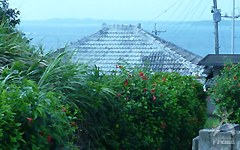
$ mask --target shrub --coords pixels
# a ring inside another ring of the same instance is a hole
[[[130,149],[159,149],[163,150],[172,149],[191,149],[191,141],[203,127],[206,121],[206,94],[203,90],[203,85],[196,81],[196,77],[181,76],[177,73],[155,73],[142,69],[127,69],[126,66],[116,66],[120,67],[118,71],[113,73],[110,75],[104,75],[98,79],[101,80],[99,84],[107,85],[116,92],[115,96],[110,100],[111,105],[105,101],[102,101],[102,107],[108,110],[108,117],[102,122],[106,122],[107,127],[100,127],[100,129],[105,129],[102,132],[101,138],[95,142],[99,149],[121,149],[125,150]]]
[[[232,123],[240,123],[240,94],[239,96],[240,88],[240,65],[239,63],[235,65],[229,62],[224,67],[222,71],[220,76],[216,76],[214,79],[215,82],[210,89],[211,94],[210,96],[213,100],[216,107],[215,113],[224,119],[227,115],[231,115],[224,121],[229,121]]]
[[[69,110],[69,106],[61,105],[61,101],[57,98],[55,93],[51,92],[46,92],[39,90],[38,86],[33,81],[25,79],[24,77],[20,78],[14,80],[14,77],[22,77],[17,70],[11,70],[7,69],[1,71],[0,82],[0,110],[1,114],[0,125],[0,149],[42,149],[71,148],[73,144],[71,143],[73,139],[73,133],[76,128],[74,125],[74,117],[72,116],[77,113],[72,114]]]
[[[20,11],[19,11],[15,9],[9,8],[9,4],[8,0],[1,0],[0,3],[0,25],[7,23],[9,25],[10,25],[11,28],[13,28],[20,23],[20,19],[18,19],[19,14],[20,16]]]

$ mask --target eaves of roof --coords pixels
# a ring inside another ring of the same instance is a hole
[[[199,61],[198,65],[207,66],[224,66],[224,63],[225,65],[228,61],[232,61],[230,62],[235,64],[239,62],[240,62],[240,54],[209,54],[205,57],[200,61]]]

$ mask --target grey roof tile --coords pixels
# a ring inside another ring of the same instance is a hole
[[[93,60],[96,65],[100,67],[103,71],[108,72],[116,68],[115,66],[118,61],[120,57],[130,63],[131,66],[137,64],[144,67],[145,62],[150,61],[150,68],[157,71],[171,72],[174,71],[178,72],[183,75],[192,75],[199,74],[203,71],[203,67],[197,65],[202,58],[202,57],[184,49],[170,42],[164,40],[158,37],[153,35],[142,29],[132,25],[112,25],[108,26],[104,24],[102,29],[97,32],[83,38],[73,43],[67,47],[67,50],[75,50],[75,54],[73,60],[74,61],[80,58],[82,59],[81,62],[87,62]]]

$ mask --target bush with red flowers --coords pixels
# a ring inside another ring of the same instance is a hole
[[[223,117],[231,113],[231,115],[227,118],[231,123],[235,123],[240,124],[240,96],[240,63],[236,64],[232,64],[231,62],[226,62],[226,64],[221,72],[220,76],[216,76],[213,81],[215,81],[211,88],[209,89],[211,93],[210,98],[212,98],[216,107],[216,109],[214,113],[218,115]]]
[[[101,137],[95,144],[102,148],[109,149],[122,149],[126,150],[139,149],[159,149],[164,150],[175,149],[182,150],[191,149],[191,142],[194,137],[198,135],[199,130],[202,129],[205,123],[207,115],[206,106],[206,99],[207,95],[203,90],[203,85],[197,81],[197,77],[183,76],[177,73],[153,73],[145,69],[135,68],[137,69],[129,68],[123,64],[121,69],[114,72],[110,75],[104,75],[101,79],[102,84],[108,85],[110,89],[113,89],[116,93],[113,98],[114,104],[113,102],[109,108],[109,103],[103,104],[104,108],[108,108],[109,112],[108,124],[108,130],[103,130]]]
[[[68,105],[64,106],[60,104],[60,100],[57,98],[55,93],[51,92],[45,92],[39,89],[37,85],[33,81],[22,78],[17,70],[11,70],[7,69],[1,71],[0,80],[0,145],[0,149],[8,150],[19,149],[29,150],[32,149],[51,149],[51,150],[63,148],[68,148],[72,147],[73,133],[77,127],[70,125],[73,121],[74,117],[68,110],[69,106]],[[20,78],[12,81],[14,74]]]

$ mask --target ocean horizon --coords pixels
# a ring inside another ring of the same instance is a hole
[[[101,29],[103,23],[107,23],[108,25],[115,24],[121,24],[121,21],[108,21],[100,20],[102,21],[85,20],[81,22],[65,20],[61,22],[61,20],[56,19],[51,21],[24,21],[18,26],[18,29],[25,33],[27,38],[33,38],[30,43],[33,45],[42,45],[45,52],[46,53],[52,50],[55,50],[63,47],[84,37],[96,32]],[[211,21],[191,21],[189,22],[157,22],[157,30],[161,31],[166,30],[166,32],[161,32],[158,36],[163,39],[167,41],[171,42],[179,46],[203,57],[209,54],[215,54],[214,23]],[[220,54],[231,54],[231,39],[232,29],[230,21],[223,21],[219,23],[219,34]],[[240,35],[240,26],[237,26],[240,22],[237,22],[235,32],[235,54],[240,54],[240,43],[238,42],[239,38],[236,36]],[[143,29],[151,33],[154,28],[154,22],[142,22],[141,25]],[[138,21],[132,22],[126,22],[122,21],[122,24],[130,24],[137,25]]]

